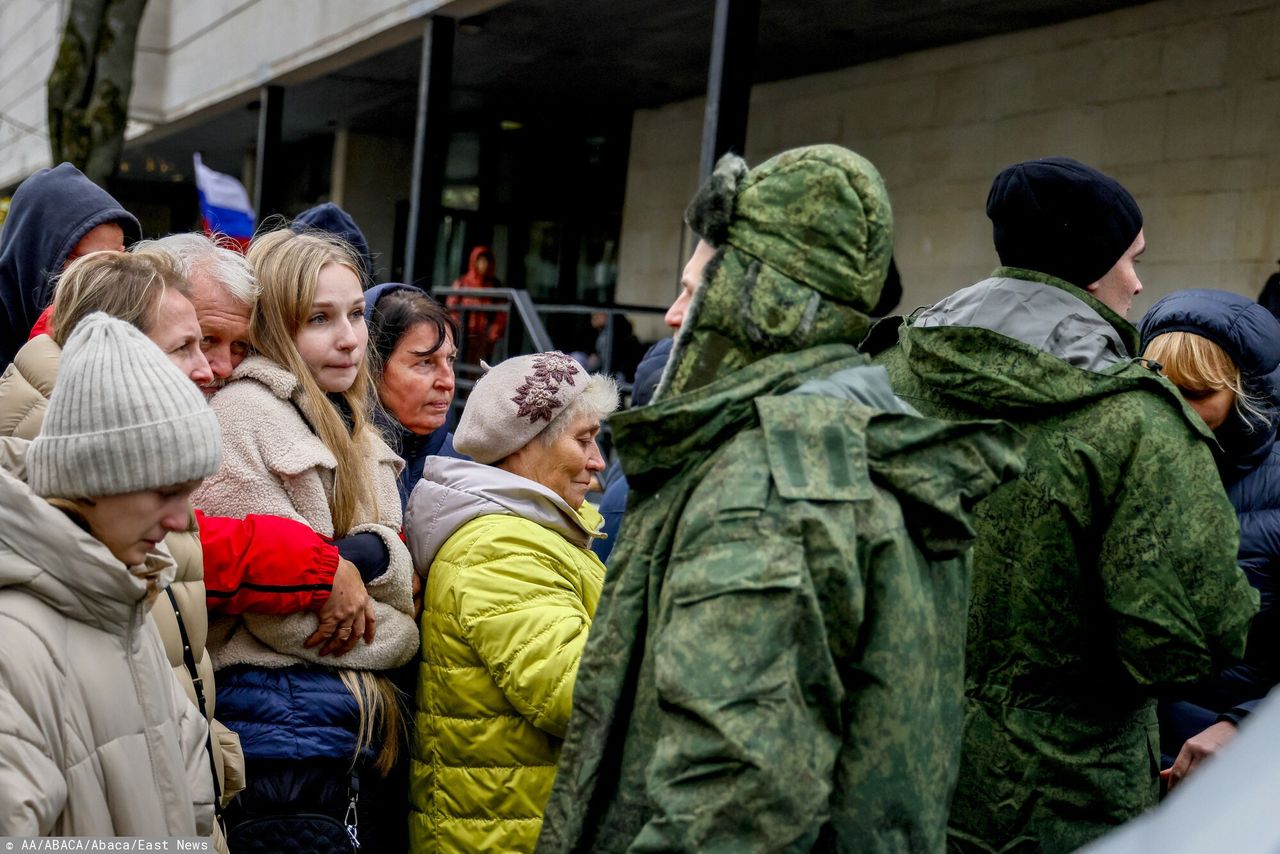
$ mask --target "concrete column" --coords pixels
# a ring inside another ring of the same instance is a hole
[[[448,120],[455,28],[455,20],[442,16],[429,16],[425,23],[415,131],[413,166],[404,275],[407,282],[425,284],[432,271],[448,147]]]
[[[261,89],[254,189],[254,201],[259,222],[272,214],[284,213],[281,160],[282,140],[283,86],[269,85]]]
[[[719,157],[731,151],[742,154],[745,148],[749,106],[761,0],[716,0],[715,13],[700,161],[699,182],[705,180],[711,173]]]

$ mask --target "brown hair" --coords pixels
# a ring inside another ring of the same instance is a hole
[[[170,287],[187,296],[189,284],[177,271],[170,253],[160,250],[151,249],[136,253],[102,251],[90,253],[73,261],[60,276],[55,287],[49,335],[59,346],[64,346],[78,323],[89,314],[101,311],[132,324],[146,335],[156,321],[165,290]]]
[[[307,318],[314,300],[320,271],[330,263],[348,268],[360,280],[359,266],[350,247],[335,237],[314,233],[299,234],[285,228],[255,238],[247,255],[262,291],[251,315],[250,342],[257,352],[281,365],[298,378],[315,433],[337,460],[331,508],[335,536],[342,537],[363,517],[376,510],[371,488],[365,477],[364,447],[372,402],[372,348],[368,346],[352,386],[341,394],[351,415],[350,430],[336,404],[322,391],[295,345],[295,337]]]

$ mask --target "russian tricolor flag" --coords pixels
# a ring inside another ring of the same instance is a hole
[[[239,245],[242,251],[246,249],[254,233],[255,221],[254,211],[244,186],[235,177],[214,171],[203,165],[200,153],[195,153],[194,158],[195,177],[204,229],[208,234],[221,233]]]

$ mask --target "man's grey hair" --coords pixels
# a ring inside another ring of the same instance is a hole
[[[213,238],[200,233],[193,232],[170,235],[161,239],[140,241],[131,247],[132,251],[156,248],[163,250],[170,255],[179,274],[189,280],[195,274],[203,274],[219,285],[235,300],[251,308],[255,305],[261,290],[246,259],[240,252],[220,244],[217,235]]]
[[[618,388],[614,378],[601,374],[594,374],[589,377],[585,390],[558,414],[538,436],[544,445],[550,445],[560,438],[573,422],[586,415],[602,421],[619,407],[620,400]]]

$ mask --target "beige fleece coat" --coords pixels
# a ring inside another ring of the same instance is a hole
[[[253,512],[297,519],[325,537],[334,535],[330,504],[337,461],[301,416],[311,417],[296,378],[284,368],[262,356],[251,356],[243,361],[228,384],[210,402],[222,428],[224,451],[222,466],[193,496],[194,504],[208,513],[241,518]],[[384,670],[404,664],[416,654],[419,639],[413,615],[411,559],[399,535],[402,514],[395,480],[404,463],[371,429],[365,432],[367,473],[377,503],[349,533],[374,532],[382,538],[390,556],[389,570],[366,586],[375,603],[377,627],[373,645],[362,642],[340,659],[319,657],[319,647],[308,649],[302,645],[319,624],[317,615],[307,612],[281,616],[247,614],[218,621],[209,628],[215,668],[243,664],[277,668],[305,662],[362,670]]]
[[[173,677],[154,623],[147,619],[146,584],[110,554],[107,548],[30,490],[21,479],[0,466],[0,695],[0,836],[207,836],[212,831],[213,791],[205,745],[207,725]],[[174,577],[175,565],[163,547],[147,560],[164,587]],[[0,456],[10,462],[24,458],[25,441],[0,439]]]

